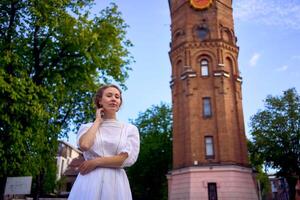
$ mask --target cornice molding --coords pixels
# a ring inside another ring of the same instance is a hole
[[[213,41],[195,42],[184,42],[180,44],[176,47],[173,47],[170,51],[170,55],[172,56],[176,56],[186,49],[190,49],[201,48],[214,48],[216,47],[221,48],[237,53],[239,52],[239,47],[231,44],[229,44],[223,41],[217,40],[211,40]]]

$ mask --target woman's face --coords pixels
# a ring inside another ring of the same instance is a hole
[[[104,111],[117,112],[119,109],[121,102],[121,96],[119,90],[113,87],[110,87],[104,90],[102,98],[101,98],[99,103],[101,104],[104,109]]]

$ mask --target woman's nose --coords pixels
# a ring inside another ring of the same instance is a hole
[[[116,97],[112,96],[112,100],[115,101],[116,101]]]

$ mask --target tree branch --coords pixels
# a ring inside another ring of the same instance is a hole
[[[9,18],[9,23],[7,31],[7,35],[5,39],[5,46],[4,50],[10,51],[11,53],[12,49],[12,45],[11,47],[13,34],[14,29],[13,29],[15,22],[16,15],[17,9],[17,4],[20,2],[16,1],[11,1],[10,9],[11,8],[8,12],[9,12],[10,20]],[[7,66],[7,68],[6,69],[9,74],[13,74],[13,65],[11,61]]]

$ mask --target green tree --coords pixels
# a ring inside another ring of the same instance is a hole
[[[138,118],[132,121],[139,129],[141,137],[141,144],[139,157],[136,163],[131,167],[127,169],[130,182],[134,199],[139,200],[162,200],[167,199],[167,180],[166,176],[172,165],[172,118],[170,105],[162,104],[151,107],[144,112],[139,114]]]
[[[263,160],[257,153],[256,155],[256,151],[254,143],[249,140],[248,139],[247,143],[249,155],[249,159],[252,166],[252,168],[254,168],[256,172],[256,179],[258,182],[259,186],[260,194],[263,200],[268,199],[268,196],[271,191],[271,187],[269,179],[268,174],[264,171],[263,166],[264,161]]]
[[[253,147],[252,148],[253,158],[259,163],[263,162],[267,167],[271,167],[279,170],[277,175],[285,177],[289,183],[291,200],[295,198],[295,184],[300,175],[300,101],[300,97],[297,93],[296,89],[292,88],[284,91],[282,96],[268,96],[265,101],[265,109],[257,112],[251,119],[251,124],[250,122]]]
[[[133,61],[128,50],[131,46],[131,42],[126,39],[126,31],[127,27],[116,5],[112,4],[94,16],[89,13],[93,5],[93,0],[74,1],[70,0],[54,0],[50,1],[40,0],[2,0],[0,4],[0,164],[0,177],[3,193],[3,184],[7,176],[15,176],[30,175],[34,177],[34,189],[37,194],[50,191],[54,187],[55,175],[55,158],[58,144],[57,139],[63,136],[72,129],[77,129],[74,125],[80,122],[89,120],[93,114],[91,98],[99,84],[115,81],[125,88],[124,82],[128,76],[129,64]]]

